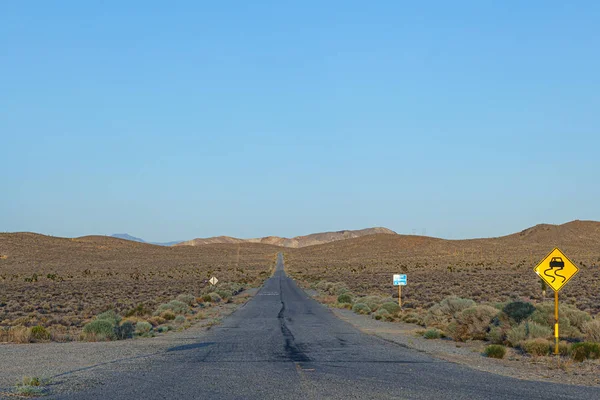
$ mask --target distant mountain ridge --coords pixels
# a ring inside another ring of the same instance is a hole
[[[162,246],[172,246],[181,243],[181,241],[165,242],[148,242],[140,238],[135,237],[130,235],[126,233],[121,233],[123,234],[115,234],[111,235],[111,237],[119,239],[127,240],[136,242],[152,244]]]
[[[357,230],[344,230],[332,232],[324,232],[290,238],[271,236],[249,239],[241,239],[232,237],[224,236],[205,238],[198,238],[176,244],[179,246],[198,246],[219,243],[257,243],[274,245],[282,247],[297,248],[328,243],[341,240],[356,238],[369,235],[384,234],[396,235],[396,232],[386,228],[379,227]]]

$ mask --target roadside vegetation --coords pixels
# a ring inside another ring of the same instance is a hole
[[[359,295],[352,292],[345,283],[321,281],[311,286],[319,293],[317,299],[334,307],[349,309],[358,314],[367,315],[378,320],[411,323],[424,327],[423,337],[427,339],[436,339],[443,338],[457,342],[480,341],[487,344],[483,355],[495,358],[503,358],[508,348],[525,355],[536,357],[551,355],[554,350],[554,302],[539,302],[535,303],[518,299],[504,302],[479,303],[471,299],[449,296],[427,308],[398,307],[397,299],[378,295]],[[588,313],[568,304],[560,304],[559,311],[560,339],[560,354],[576,361],[595,360],[600,359],[600,316]]]

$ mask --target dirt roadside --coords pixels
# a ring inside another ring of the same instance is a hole
[[[403,323],[378,321],[368,316],[360,315],[349,310],[330,307],[331,311],[338,317],[352,325],[363,332],[374,335],[399,345],[429,354],[437,358],[456,363],[478,370],[525,380],[531,380],[600,387],[600,364],[597,360],[578,363],[566,358],[542,357],[533,357],[521,354],[515,350],[508,347],[505,359],[498,359],[488,358],[481,355],[487,343],[480,341],[473,341],[462,343],[458,343],[448,339],[425,339],[417,332],[425,330],[421,326]]]

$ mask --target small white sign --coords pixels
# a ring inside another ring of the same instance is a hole
[[[405,274],[394,274],[393,277],[393,285],[396,286],[406,286],[407,284],[407,275]]]
[[[218,283],[218,279],[216,277],[212,277],[209,281],[212,285],[216,285]]]

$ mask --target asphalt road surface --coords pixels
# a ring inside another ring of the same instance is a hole
[[[455,364],[443,361],[360,332],[348,324],[338,319],[326,308],[308,297],[283,271],[283,262],[280,257],[277,270],[254,298],[215,328],[199,337],[199,343],[170,349],[165,355],[146,360],[143,368],[123,372],[116,369],[104,384],[69,397],[80,399],[339,399],[600,399],[600,389],[520,380],[477,371]]]

